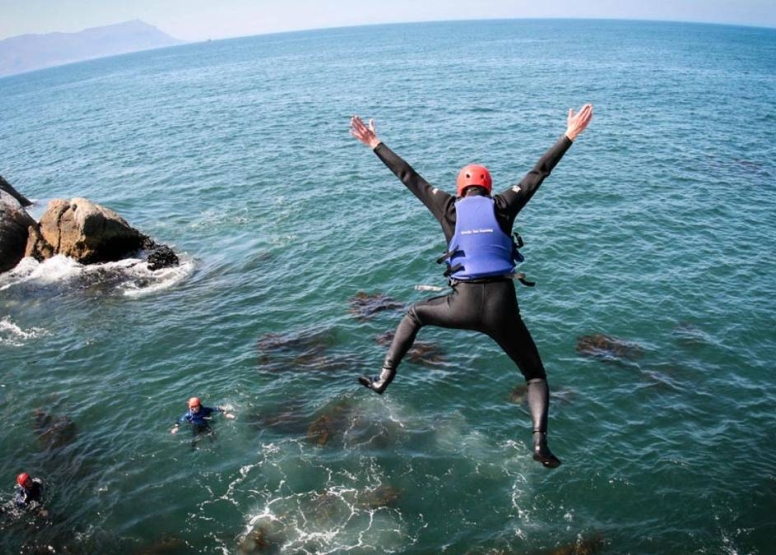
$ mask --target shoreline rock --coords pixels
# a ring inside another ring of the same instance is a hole
[[[0,273],[13,269],[24,257],[30,233],[29,228],[37,228],[37,224],[15,197],[4,191],[0,191]]]
[[[13,197],[25,208],[32,205],[33,203],[20,193],[1,176],[0,177],[0,191],[3,191],[9,194]]]
[[[77,197],[70,200],[56,199],[52,200],[38,223],[29,215],[22,204],[26,201],[30,205],[29,201],[0,177],[0,260],[0,273],[13,269],[26,256],[42,261],[60,254],[71,258],[82,264],[90,264],[118,261],[143,252],[150,271],[179,265],[179,258],[170,247],[157,243],[131,226],[116,212],[84,198]],[[14,192],[6,192],[7,188]]]

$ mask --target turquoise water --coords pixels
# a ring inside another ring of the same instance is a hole
[[[11,553],[32,542],[68,553],[250,553],[261,530],[275,553],[549,553],[572,546],[610,554],[768,554],[776,533],[776,388],[772,360],[776,344],[776,189],[776,29],[607,21],[483,21],[367,27],[273,35],[189,45],[72,65],[1,79],[0,173],[42,210],[49,199],[83,196],[117,211],[134,226],[182,254],[182,266],[153,275],[131,262],[87,269],[60,257],[41,264],[28,260],[0,278],[0,409],[4,423],[0,452],[2,501],[11,498],[15,475],[25,469],[48,482],[51,523],[36,532],[22,522],[4,523],[0,551]],[[524,271],[539,285],[518,290],[522,311],[542,353],[554,393],[550,417],[551,445],[565,464],[551,472],[531,461],[529,413],[510,393],[523,379],[488,338],[462,332],[424,328],[418,340],[436,345],[441,357],[404,364],[389,393],[379,398],[356,384],[357,374],[376,371],[386,350],[375,339],[398,323],[401,311],[384,311],[362,320],[350,313],[350,300],[361,291],[411,303],[426,296],[415,285],[445,285],[434,260],[445,248],[438,224],[369,151],[348,135],[351,114],[375,118],[379,135],[432,183],[451,191],[458,168],[474,160],[490,167],[498,190],[514,184],[564,131],[567,109],[593,102],[595,118],[517,220],[526,242]],[[168,433],[191,395],[234,409],[237,419],[215,421],[216,438],[191,449],[189,435]],[[630,358],[590,358],[575,351],[578,336],[604,333],[639,347]],[[73,421],[78,433],[62,446],[48,446],[34,430],[35,409]]]

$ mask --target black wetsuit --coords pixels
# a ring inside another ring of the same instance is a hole
[[[31,479],[31,485],[28,487],[19,486],[15,498],[15,503],[18,508],[27,508],[34,502],[40,503],[43,495],[43,484],[41,480],[37,478]]]
[[[547,378],[537,349],[529,331],[521,319],[513,280],[508,278],[490,278],[473,283],[455,282],[450,294],[421,301],[412,306],[398,328],[385,362],[386,366],[395,369],[414,342],[415,336],[421,327],[427,325],[478,331],[490,336],[514,362],[527,380]],[[497,220],[502,230],[509,236],[516,217],[573,143],[564,135],[538,162],[519,184],[493,196]],[[423,203],[440,223],[447,244],[454,234],[456,220],[455,197],[431,186],[408,164],[382,143],[374,151],[385,164]]]
[[[533,422],[535,458],[547,466],[553,467],[561,464],[546,448],[547,419],[549,396],[545,370],[538,351],[529,331],[521,318],[517,301],[514,282],[510,277],[495,277],[468,282],[452,280],[452,293],[418,302],[411,307],[399,325],[384,363],[381,375],[371,380],[361,377],[361,383],[380,393],[390,384],[401,361],[411,347],[421,327],[428,325],[477,331],[487,334],[498,344],[517,366],[529,384],[528,400]],[[408,164],[382,143],[373,150],[380,159],[429,210],[441,224],[447,245],[454,235],[456,220],[456,197],[431,186]],[[497,221],[504,232],[510,236],[517,215],[531,198],[571,145],[572,141],[564,135],[543,155],[532,170],[516,185],[493,197]]]

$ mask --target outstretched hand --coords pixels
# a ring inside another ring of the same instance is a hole
[[[567,128],[565,135],[572,141],[585,130],[592,118],[593,114],[593,105],[588,103],[583,106],[578,113],[575,114],[573,109],[569,109],[567,121]]]
[[[351,135],[367,146],[373,149],[377,147],[381,142],[377,137],[375,130],[374,119],[370,119],[368,127],[359,116],[352,116],[350,123],[350,131]]]

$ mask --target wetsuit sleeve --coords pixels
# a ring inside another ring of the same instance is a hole
[[[422,177],[406,162],[382,142],[373,150],[377,156],[428,209],[440,223],[447,236],[452,214],[452,225],[454,229],[454,205],[455,197],[432,186]]]
[[[26,505],[27,499],[26,492],[21,488],[20,487],[17,491],[15,498],[15,503],[17,507],[23,507]]]
[[[200,410],[200,415],[201,413],[202,418],[206,418],[210,417],[213,413],[224,412],[218,407],[206,407],[202,406]]]
[[[187,412],[178,419],[178,423],[181,424],[182,424],[190,420],[190,414]]]
[[[494,200],[501,216],[507,218],[510,230],[515,217],[519,212],[529,201],[542,183],[550,174],[573,143],[564,134],[539,160],[532,170],[528,172],[518,184],[495,196]]]

